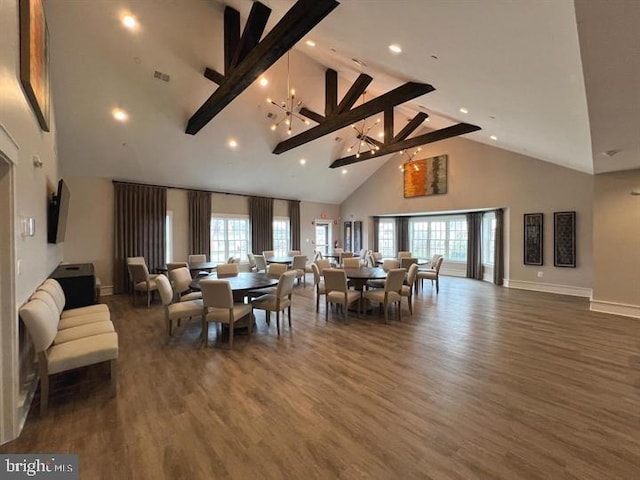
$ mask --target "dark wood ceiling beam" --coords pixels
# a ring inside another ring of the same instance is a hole
[[[369,143],[379,147],[381,148],[384,146],[384,142],[382,142],[367,135],[358,135],[357,137],[362,140],[364,140]]]
[[[232,71],[225,75],[226,79],[219,87],[190,118],[185,133],[195,134],[199,131],[213,118],[272,65],[333,10],[340,4],[335,0],[298,0],[284,16],[274,27],[237,65]]]
[[[343,113],[351,109],[351,108],[364,92],[368,86],[373,80],[371,76],[364,74],[360,74],[345,95],[337,107],[335,113],[338,114]]]
[[[380,150],[376,150],[373,154],[365,152],[360,154],[358,159],[355,155],[335,160],[330,166],[330,168],[337,168],[393,153],[400,151],[450,138],[480,130],[480,127],[470,124],[464,123],[460,123],[455,125],[431,132],[409,139],[381,146]]]
[[[371,116],[377,114],[390,107],[398,105],[433,91],[434,87],[428,84],[409,82],[346,112],[333,115],[320,124],[281,142],[275,148],[273,153],[278,154],[282,153],[309,142]]]
[[[226,77],[218,72],[214,70],[207,67],[208,68],[205,68],[204,76],[218,85],[222,85],[226,79]]]
[[[241,37],[234,54],[230,67],[232,69],[247,56],[250,51],[254,49],[259,42],[267,23],[271,10],[263,4],[259,2],[254,2],[251,9]]]
[[[384,123],[384,142],[390,143],[392,141],[394,133],[394,111],[392,106],[384,110],[384,115],[383,119]]]
[[[326,119],[327,118],[313,111],[306,108],[307,107],[302,107],[299,112],[299,114],[308,118],[318,123],[323,123]]]
[[[224,9],[224,69],[225,75],[229,75],[232,69],[232,65],[233,59],[237,50],[240,39],[240,15],[238,11],[228,6]]]
[[[389,137],[393,139],[388,142],[397,142],[401,141],[405,139],[412,133],[428,118],[428,113],[420,112],[415,115],[395,137]]]
[[[337,108],[338,88],[338,84],[337,71],[331,69],[327,69],[325,76],[325,116],[329,117],[329,116],[333,115]]]

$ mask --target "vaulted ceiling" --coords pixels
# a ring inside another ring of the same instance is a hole
[[[340,0],[340,4],[292,50],[290,79],[297,95],[311,111],[324,112],[325,68],[338,70],[340,97],[362,71],[374,77],[366,97],[377,96],[408,81],[430,83],[437,89],[396,109],[396,133],[416,112],[425,111],[431,116],[415,134],[465,121],[483,128],[464,137],[589,173],[640,167],[639,136],[631,134],[640,123],[637,92],[639,63],[625,59],[637,54],[638,3],[622,0],[615,2],[571,1],[542,2],[485,0],[476,2],[452,2],[413,0]],[[285,100],[287,93],[287,70],[285,57],[264,73],[269,85],[252,84],[196,135],[185,135],[186,122],[218,86],[203,76],[205,66],[224,71],[222,3],[212,0],[142,0],[117,3],[110,0],[85,2],[45,0],[51,40],[52,87],[58,134],[58,153],[63,174],[109,177],[144,182],[340,203],[394,154],[349,166],[345,172],[327,167],[354,142],[354,131],[349,127],[277,156],[271,153],[276,144],[287,137],[284,130],[271,131],[268,114],[279,112],[264,99]],[[293,4],[294,0],[262,0],[273,11],[266,28],[267,33]],[[230,0],[225,3],[240,11],[243,25],[253,2],[249,0]],[[126,12],[136,16],[140,27],[131,33],[119,22]],[[130,118],[124,123],[115,122],[110,113],[117,107],[126,110]],[[613,93],[623,113],[619,118],[606,99]],[[170,76],[169,83],[153,77],[155,70]],[[602,34],[607,25],[617,27],[614,37]],[[294,122],[294,135],[310,127]],[[403,53],[393,54],[387,46],[399,44]],[[615,92],[610,92],[606,79],[615,77]],[[234,150],[227,145],[232,138],[239,143]],[[601,156],[601,152],[615,150],[614,156]],[[605,62],[609,77],[598,67]],[[628,45],[617,51],[618,43]]]

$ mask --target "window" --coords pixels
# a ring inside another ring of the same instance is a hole
[[[211,223],[211,249],[210,253],[212,262],[226,262],[230,256],[242,259],[245,259],[249,250],[250,236],[249,220],[248,216],[235,217],[219,215],[212,216]]]
[[[274,255],[279,256],[286,256],[290,249],[290,219],[287,217],[274,217],[273,224],[273,245]]]
[[[378,229],[378,248],[383,257],[396,257],[395,232],[395,219],[388,219],[380,218]]]
[[[483,216],[482,239],[483,244],[482,249],[482,260],[483,264],[490,265],[494,265],[495,243],[496,221],[495,212],[486,212]]]
[[[414,257],[429,259],[435,254],[442,254],[446,260],[465,262],[467,253],[467,222],[465,216],[448,216],[446,217],[420,217],[410,219],[409,228],[410,243],[409,247]]]
[[[165,221],[165,262],[172,262],[172,252],[173,248],[172,235],[172,223],[173,211],[167,211]]]

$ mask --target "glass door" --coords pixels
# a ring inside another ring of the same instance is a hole
[[[316,220],[315,225],[315,244],[316,250],[320,251],[323,255],[327,255],[330,251],[331,233],[331,222],[324,220]]]

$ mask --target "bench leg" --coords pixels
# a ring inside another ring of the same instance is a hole
[[[110,368],[111,386],[111,390],[112,396],[116,397],[117,391],[117,380],[118,378],[117,359],[115,359],[110,361]]]

